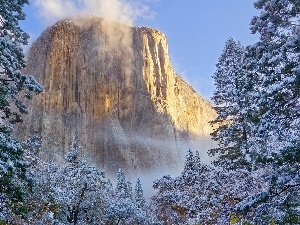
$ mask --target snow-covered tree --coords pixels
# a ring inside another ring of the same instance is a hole
[[[236,120],[231,120],[225,128],[226,132],[218,132],[214,138],[220,143],[221,149],[214,150],[210,153],[219,153],[218,164],[226,168],[230,167],[234,168],[238,165],[243,165],[243,161],[235,160],[236,149],[229,149],[237,146],[240,154],[247,163],[251,162],[251,169],[265,171],[262,175],[267,188],[260,192],[241,201],[236,207],[237,212],[247,211],[255,224],[267,224],[271,223],[282,224],[297,224],[300,220],[300,203],[299,199],[300,178],[299,174],[300,162],[300,116],[299,112],[300,106],[300,22],[300,4],[298,0],[257,0],[253,5],[260,11],[259,15],[254,17],[251,22],[251,32],[259,34],[259,42],[246,47],[243,54],[242,67],[244,77],[241,78],[243,90],[235,89],[236,100],[247,99],[240,108],[241,117],[238,113],[238,124],[245,121],[245,136],[240,134],[241,129],[237,129],[239,133],[238,137],[244,137],[245,141],[240,145],[235,139],[236,130],[227,129],[236,124]],[[217,71],[215,75],[217,90],[214,96],[214,101],[225,93],[229,93],[232,89],[224,85],[224,79],[216,79],[219,71],[224,69],[219,62]],[[223,104],[225,108],[227,99],[235,95],[230,95],[219,102],[215,101],[216,105]],[[239,62],[227,55],[225,60],[235,64]],[[226,88],[218,95],[221,86]],[[218,111],[220,119],[224,110]],[[232,98],[235,102],[234,107],[240,104]],[[229,116],[230,120],[237,114]],[[226,82],[231,78],[229,73]],[[224,148],[227,144],[228,152]]]
[[[300,3],[296,0],[257,0],[254,5],[260,11],[260,15],[253,17],[251,24],[251,29],[253,33],[258,33],[260,38],[258,42],[251,46],[247,47],[246,64],[250,77],[256,81],[256,85],[255,92],[249,93],[252,97],[250,106],[252,115],[252,135],[249,139],[251,154],[256,167],[263,167],[267,166],[271,167],[271,171],[264,177],[269,184],[268,190],[245,200],[245,201],[238,205],[237,209],[244,209],[249,208],[256,213],[253,218],[254,223],[269,223],[272,221],[277,224],[297,224],[300,220],[299,202],[300,175],[299,177],[300,159],[300,116],[299,112],[300,106],[300,22]]]
[[[23,149],[25,150],[26,154],[30,154],[28,155],[34,154],[35,156],[38,155],[39,152],[41,148],[42,144],[42,140],[41,136],[36,133],[36,134],[29,138],[29,139],[22,143]]]
[[[107,183],[104,179],[104,172],[97,169],[89,164],[86,158],[79,158],[80,148],[77,140],[74,137],[70,151],[65,156],[66,166],[58,167],[56,171],[54,170],[50,177],[52,185],[55,191],[55,200],[60,206],[60,211],[57,217],[61,223],[68,224],[99,224],[103,215],[106,205],[104,193],[106,193],[106,185]]]
[[[185,159],[184,168],[184,172],[186,172],[190,170],[194,170],[195,169],[194,156],[193,152],[190,150],[189,149]]]
[[[299,86],[300,66],[299,51],[300,40],[299,36],[300,32],[300,23],[299,19],[300,9],[298,1],[282,1],[260,0],[255,3],[255,7],[261,10],[261,14],[254,17],[251,23],[251,32],[260,34],[260,40],[247,48],[247,69],[250,73],[252,78],[256,80],[256,89],[252,99],[254,123],[254,129],[255,135],[252,142],[253,149],[260,161],[274,160],[274,154],[281,154],[281,150],[294,146],[299,140],[298,136],[299,132],[299,98],[300,92]]]
[[[209,166],[199,162],[199,157],[198,152],[194,155],[190,150],[187,155],[184,170],[180,176],[173,178],[166,176],[154,182],[154,187],[158,193],[152,197],[154,207],[153,208],[158,219],[165,224],[228,224],[232,215],[234,215],[234,211],[235,205],[245,198],[253,194],[259,193],[261,189],[265,188],[258,174],[253,174],[245,170],[226,171]]]
[[[144,208],[145,204],[145,200],[142,187],[140,179],[138,179],[134,190],[134,199],[137,206],[138,207],[142,209]]]
[[[31,176],[33,181],[32,190],[30,196],[26,200],[29,206],[27,215],[22,221],[21,225],[48,225],[57,224],[54,222],[59,222],[59,220],[56,220],[57,217],[62,208],[62,204],[57,200],[56,190],[53,184],[56,179],[57,172],[61,170],[60,166],[51,163],[49,164],[44,162],[34,155],[34,154],[30,155],[31,165],[29,168]],[[26,157],[29,157],[28,153]]]
[[[61,165],[53,163],[46,163],[39,159],[34,152],[27,150],[28,146],[39,146],[39,138],[35,137],[22,144],[26,147],[26,159],[30,165],[28,172],[33,183],[31,187],[32,192],[26,199],[28,206],[28,212],[25,218],[13,216],[9,223],[26,225],[57,224],[55,225],[75,224],[79,225],[88,224],[154,224],[152,219],[147,215],[145,200],[140,180],[139,179],[134,190],[132,188],[132,184],[129,179],[126,180],[124,172],[120,169],[117,174],[117,183],[115,189],[109,179],[105,181],[104,172],[99,170],[88,163],[87,159],[79,156],[81,152],[79,143],[75,136],[70,147],[70,151],[65,154],[65,164]],[[1,212],[5,213],[6,206]],[[6,202],[0,204],[0,208]]]
[[[213,164],[229,169],[244,168],[249,167],[248,147],[247,142],[250,130],[247,120],[247,113],[246,108],[249,103],[248,89],[252,87],[247,78],[247,72],[244,65],[244,49],[239,42],[234,41],[232,38],[229,38],[221,55],[217,64],[217,69],[213,76],[215,83],[216,89],[212,98],[218,115],[218,117],[210,123],[216,127],[212,134],[212,139],[218,142],[218,147],[213,149],[209,150],[210,154],[217,157]]]
[[[25,206],[22,202],[24,198],[27,189],[30,185],[30,181],[26,175],[27,164],[22,157],[23,153],[22,146],[15,140],[11,136],[11,128],[8,127],[8,123],[22,122],[21,114],[29,112],[27,108],[20,99],[23,92],[26,98],[32,98],[33,93],[38,93],[42,91],[41,87],[36,81],[33,76],[26,76],[22,74],[20,70],[25,67],[24,55],[21,46],[27,44],[28,35],[19,27],[19,21],[24,20],[25,15],[22,11],[23,6],[29,2],[26,0],[10,1],[4,0],[0,0],[0,115],[1,119],[0,124],[0,206],[0,222],[12,223],[10,220],[14,214],[24,214],[25,210]]]
[[[29,2],[25,0],[12,1],[0,0],[0,51],[1,55],[0,60],[0,101],[1,119],[8,119],[13,123],[22,121],[20,113],[27,113],[28,111],[27,107],[23,104],[18,95],[23,90],[25,95],[24,96],[30,99],[32,98],[32,93],[39,93],[42,91],[42,87],[38,83],[32,75],[27,76],[21,73],[21,69],[25,67],[25,61],[22,46],[27,44],[28,34],[21,29],[19,25],[19,20],[24,20],[26,15],[22,11],[23,6]],[[15,110],[10,106],[14,104],[19,111]]]
[[[130,181],[126,181],[124,172],[120,168],[117,174],[117,182],[115,190],[114,196],[107,205],[105,218],[106,224],[148,224],[148,218],[146,217],[146,213],[145,209],[141,206],[143,197],[141,194],[143,190],[139,186],[138,195],[133,195],[132,185]],[[136,196],[139,198],[134,198]]]
[[[23,203],[25,195],[29,190],[28,189],[31,185],[31,181],[27,175],[26,170],[28,164],[23,159],[23,150],[20,143],[12,139],[9,131],[3,126],[0,130],[0,222],[10,224],[12,219],[13,219],[13,215],[23,215],[26,211],[26,205]]]

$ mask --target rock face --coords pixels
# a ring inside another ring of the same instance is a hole
[[[44,86],[44,93],[35,97],[33,101],[27,103],[30,108],[30,113],[25,117],[26,122],[19,126],[17,134],[22,134],[23,138],[30,136],[36,131],[42,136],[43,146],[40,155],[43,159],[59,161],[68,149],[73,135],[77,135],[83,150],[83,154],[89,157],[98,167],[114,173],[119,168],[132,171],[145,171],[164,167],[169,170],[176,169],[182,157],[194,143],[212,145],[207,139],[212,129],[207,122],[215,118],[216,114],[210,103],[198,95],[172,68],[168,54],[168,48],[165,35],[156,30],[143,27],[132,27],[98,18],[77,18],[61,21],[44,31],[40,37],[33,43],[28,56],[28,65],[25,70],[25,74],[34,74],[39,82]]]

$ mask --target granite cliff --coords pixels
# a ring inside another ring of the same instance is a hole
[[[61,161],[63,154],[68,150],[73,134],[77,135],[83,150],[83,154],[89,157],[98,167],[114,173],[119,167],[132,171],[145,171],[152,169],[164,168],[168,170],[176,169],[180,160],[187,150],[196,145],[206,145],[206,149],[212,144],[208,137],[212,129],[207,122],[215,118],[216,114],[210,103],[198,95],[173,69],[168,54],[168,48],[165,35],[159,31],[150,28],[140,27],[132,27],[94,17],[87,18],[75,18],[61,21],[45,30],[33,44],[29,52],[28,64],[24,72],[28,74],[34,74],[39,82],[44,86],[44,92],[27,103],[30,108],[30,113],[24,117],[26,122],[19,126],[17,134],[22,134],[22,138],[26,138],[36,131],[42,136],[43,146],[39,156],[47,160]]]

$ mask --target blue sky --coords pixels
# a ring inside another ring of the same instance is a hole
[[[135,25],[152,27],[161,31],[167,35],[169,47],[169,52],[173,66],[178,74],[184,78],[196,91],[204,97],[209,100],[214,90],[213,81],[211,77],[215,70],[215,66],[224,46],[225,42],[230,36],[239,41],[244,45],[252,44],[257,40],[257,36],[250,33],[249,26],[250,21],[253,16],[258,14],[257,10],[253,8],[253,0],[170,0],[141,0],[143,4],[149,7],[148,15],[152,14],[151,18],[144,18],[138,17],[134,23]],[[28,18],[22,22],[22,26],[31,36],[31,41],[37,38],[46,27],[51,24],[42,17],[36,4],[40,0],[34,0],[31,5],[24,8]],[[102,0],[109,4],[108,1],[117,2],[122,0]],[[57,0],[46,0],[49,1],[59,1]]]

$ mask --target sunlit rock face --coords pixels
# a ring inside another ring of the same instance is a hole
[[[198,95],[173,69],[168,54],[168,48],[165,35],[154,29],[142,27],[132,27],[94,17],[88,18],[77,18],[61,21],[45,30],[33,44],[29,52],[26,74],[34,74],[39,82],[44,86],[44,93],[37,96],[29,103],[30,113],[24,118],[25,122],[20,125],[16,134],[22,134],[22,138],[30,137],[36,130],[42,137],[43,145],[40,156],[46,160],[61,161],[64,154],[68,149],[73,135],[77,136],[82,147],[82,154],[87,156],[93,163],[111,173],[115,173],[119,167],[129,171],[146,171],[159,168],[166,171],[173,171],[181,168],[182,157],[189,148],[205,152],[213,144],[209,139],[209,134],[212,130],[208,122],[217,116],[211,104]]]

